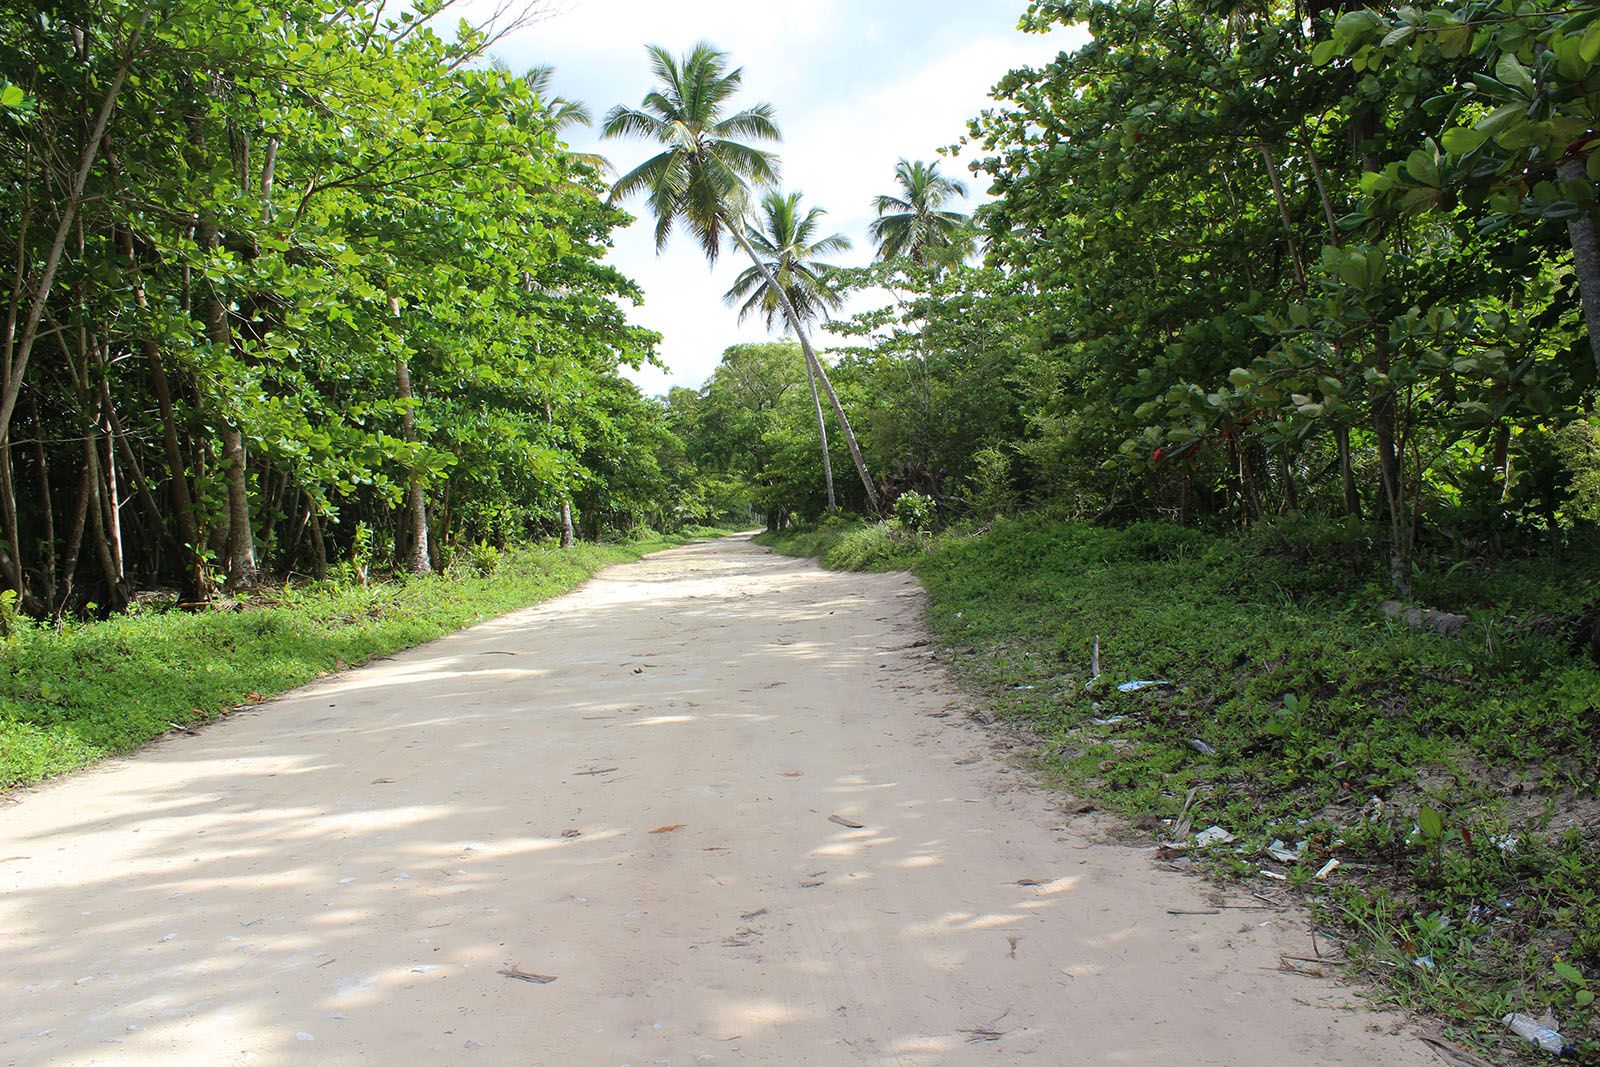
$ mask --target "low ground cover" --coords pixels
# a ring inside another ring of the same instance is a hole
[[[576,587],[596,570],[715,531],[700,530],[609,545],[581,544],[564,550],[552,544],[518,547],[502,553],[486,545],[463,553],[446,574],[358,583],[290,584],[263,587],[199,614],[175,610],[172,596],[148,598],[134,611],[102,621],[43,627],[6,612],[4,644],[0,644],[0,789],[77,769],[100,757],[129,751],[165,732],[215,719],[239,704],[261,700],[332,671],[404,649],[481,620],[548,599]]]
[[[1156,523],[1111,530],[1036,518],[928,537],[894,525],[842,525],[757,539],[783,550],[804,551],[833,566],[910,567],[930,590],[929,621],[956,675],[1038,734],[1040,769],[1078,795],[1142,821],[1215,876],[1293,886],[1313,896],[1324,927],[1340,931],[1349,965],[1378,981],[1379,996],[1433,1012],[1449,1035],[1496,1056],[1517,1056],[1530,1048],[1498,1026],[1506,1013],[1551,1014],[1579,1056],[1600,1056],[1600,772],[1600,666],[1576,637],[1575,621],[1597,590],[1573,575],[1600,573],[1600,557],[1424,563],[1414,581],[1419,604],[1467,617],[1454,637],[1412,628],[1384,611],[1385,581],[1340,542],[1360,532],[1270,530],[1245,541]],[[1220,825],[1233,839],[1199,848],[1172,827],[1184,813],[1193,832]]]

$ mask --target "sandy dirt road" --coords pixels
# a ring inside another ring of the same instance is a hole
[[[180,737],[0,804],[0,1063],[21,1064],[896,1064],[1431,1064],[1418,1043],[1387,1031],[1393,1019],[1340,1008],[1355,998],[1326,981],[1275,972],[1278,951],[1309,955],[1303,920],[1266,910],[1171,916],[1166,909],[1206,910],[1203,883],[1154,868],[1148,853],[1092,843],[992,743],[916,642],[922,593],[908,576],[833,574],[734,539],[685,547],[604,572],[576,593],[307,687],[189,737]]]

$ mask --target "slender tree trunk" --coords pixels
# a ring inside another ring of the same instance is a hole
[[[1592,354],[1600,370],[1600,238],[1591,212],[1582,212],[1568,220],[1569,238],[1574,256],[1574,263]],[[1587,182],[1586,161],[1581,158],[1562,161],[1557,167],[1557,173],[1563,180]]]
[[[1273,194],[1278,207],[1288,249],[1294,270],[1297,287],[1303,294],[1308,289],[1305,269],[1295,236],[1293,224],[1276,165],[1269,146],[1264,143],[1258,147],[1265,162]]]
[[[1373,418],[1379,457],[1380,472],[1391,529],[1390,571],[1392,584],[1408,600],[1411,594],[1409,579],[1410,565],[1410,535],[1405,519],[1408,504],[1402,459],[1397,436],[1396,397],[1395,390],[1391,387],[1374,399]],[[1387,377],[1390,369],[1387,339],[1381,332],[1375,335],[1376,369]]]
[[[1494,440],[1493,468],[1500,482],[1501,488],[1500,499],[1503,503],[1511,487],[1511,476],[1509,451],[1510,427],[1506,423],[1496,428]]]
[[[236,589],[254,582],[258,568],[254,545],[254,531],[250,512],[247,457],[241,428],[225,421],[221,432],[223,461],[227,468],[226,477],[228,513],[228,588]],[[214,287],[208,284],[203,299],[204,324],[208,339],[219,348],[230,350],[234,347],[233,331],[226,318],[227,312]],[[210,251],[218,247],[219,235],[216,226],[207,220],[196,225],[196,241],[202,250]]]
[[[809,367],[814,369],[839,421],[873,514],[880,514],[882,509],[879,496],[868,472],[853,430],[828,377],[813,349],[799,317],[786,291],[779,285],[768,267],[756,254],[743,233],[741,224],[735,221],[730,224],[729,230],[741,248],[750,258],[766,282],[779,297],[783,304],[790,323],[800,343]]]
[[[560,544],[562,548],[572,548],[574,543],[574,531],[570,498],[564,497],[561,502],[561,533]]]
[[[1350,444],[1350,430],[1348,426],[1338,425],[1333,429],[1340,466],[1345,513],[1349,516],[1359,516],[1361,512],[1360,494],[1354,476]]]
[[[6,544],[3,560],[7,583],[17,594],[19,606],[27,609],[30,598],[25,582],[25,573],[15,493],[13,465],[11,459],[11,444],[8,440],[0,443],[0,519],[3,519]],[[48,511],[48,499],[45,504]]]
[[[201,603],[208,599],[201,553],[202,549],[189,478],[171,396],[170,386],[156,343],[150,339],[141,339],[140,345],[150,370],[163,425],[163,440],[168,470],[168,485],[175,507],[183,565],[180,586],[180,600],[185,603]],[[136,300],[143,301],[142,285],[136,291]]]
[[[1299,511],[1299,502],[1297,489],[1295,484],[1292,466],[1285,446],[1279,457],[1281,477],[1284,485],[1284,498],[1287,508],[1292,511]]]
[[[85,464],[71,526],[69,532],[60,585],[60,599],[56,602],[55,611],[58,616],[64,612],[72,596],[75,577],[88,515],[89,495],[92,484],[92,470]]]
[[[56,565],[56,534],[54,522],[53,497],[50,480],[48,455],[45,447],[43,427],[36,396],[30,395],[30,410],[35,433],[35,454],[40,485],[41,513],[43,525],[43,559],[42,563],[43,585],[41,592],[42,607],[47,610],[55,604]]]
[[[1305,140],[1304,146],[1325,215],[1329,233],[1329,243],[1336,246],[1340,244],[1338,229],[1332,202],[1328,192],[1323,172],[1313,145],[1314,136],[1308,135]]]
[[[100,379],[101,400],[107,431],[113,441],[132,482],[137,496],[150,526],[152,538],[159,537],[163,543],[175,544],[159,505],[127,438],[126,434],[112,402],[103,362]]]
[[[0,391],[0,445],[7,440],[10,423],[46,304],[53,289],[55,276],[82,203],[85,185],[95,162],[118,96],[136,56],[142,31],[154,8],[153,3],[142,11],[130,35],[127,54],[119,65],[103,97],[92,128],[83,146],[79,165],[62,211],[55,236],[46,254],[44,267],[34,291],[34,297],[19,337],[14,329],[15,319],[11,316],[0,351],[0,377],[4,378]]]
[[[309,519],[313,552],[313,577],[320,582],[325,581],[327,577],[327,560],[326,547],[321,526],[320,517],[313,508]]]
[[[105,452],[101,459],[103,486],[102,499],[104,503],[107,536],[116,578],[119,582],[126,581],[126,563],[123,550],[123,534],[121,518],[121,499],[115,462],[116,456],[115,443],[110,421],[103,408],[98,427]]]
[[[94,433],[85,433],[83,446],[89,488],[86,519],[91,538],[107,587],[107,603],[103,606],[113,613],[122,611],[128,604],[126,587],[118,567],[107,532],[114,517],[107,514],[108,504],[102,492],[102,473],[98,456],[99,446]]]
[[[407,512],[412,535],[407,561],[407,570],[413,574],[426,574],[432,570],[429,549],[425,494],[418,474],[414,468],[407,472]],[[417,440],[413,402],[414,398],[404,346],[404,336],[402,331],[397,337],[396,374],[397,395],[402,407],[402,429],[404,440],[409,444],[415,444]],[[398,320],[401,312],[398,297],[390,296],[389,301],[391,315]]]
[[[233,590],[247,585],[255,580],[258,568],[254,545],[254,534],[249,505],[247,456],[241,429],[226,425],[222,431],[223,461],[227,468],[226,478],[228,509],[228,587]]]
[[[809,361],[806,361],[806,368],[819,434],[820,448],[825,478],[829,517],[837,515],[837,508],[830,451],[827,438],[825,419],[816,382],[816,378]]]

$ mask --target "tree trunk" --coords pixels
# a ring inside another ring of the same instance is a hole
[[[429,548],[425,494],[419,477],[414,468],[407,472],[407,506],[409,522],[412,535],[406,568],[413,574],[426,574],[432,570]],[[416,444],[417,438],[413,405],[413,393],[404,346],[404,334],[400,331],[397,336],[396,374],[397,396],[401,403],[403,439],[409,444]],[[390,313],[398,320],[401,312],[398,297],[389,296]]]
[[[60,596],[54,607],[58,616],[64,612],[72,596],[75,576],[88,514],[89,497],[93,471],[86,465],[82,476],[72,524],[69,533],[60,585]]]
[[[93,433],[86,433],[83,444],[86,469],[86,479],[89,485],[86,518],[91,538],[107,587],[107,603],[103,606],[113,613],[122,611],[128,604],[127,590],[112,550],[107,531],[114,517],[107,514],[108,506],[102,491],[102,476],[98,454],[98,443]]]
[[[249,507],[247,458],[241,429],[226,425],[222,430],[223,460],[227,467],[228,533],[228,587],[234,590],[255,581],[258,567],[254,546],[254,534]]]
[[[44,526],[43,537],[43,563],[41,569],[43,577],[43,586],[40,593],[41,609],[48,610],[55,602],[56,556],[56,536],[48,457],[45,447],[43,427],[36,396],[30,396],[30,409],[35,432],[35,454],[40,485],[41,513]]]
[[[16,504],[13,467],[11,460],[11,444],[9,440],[0,441],[0,519],[3,519],[6,548],[3,555],[3,563],[7,582],[16,593],[19,606],[27,610],[31,599],[25,585],[21,540]],[[46,499],[45,504],[47,510],[50,503]]]
[[[320,582],[325,581],[327,577],[327,562],[326,547],[323,535],[319,516],[313,506],[309,521],[313,551],[313,577]]]
[[[574,532],[570,499],[564,497],[561,502],[561,533],[560,544],[562,548],[572,548],[574,543]]]
[[[45,258],[44,268],[37,284],[33,287],[34,297],[19,336],[15,328],[15,301],[9,316],[3,345],[0,349],[0,376],[4,379],[0,392],[0,444],[7,440],[10,423],[46,304],[53,288],[56,274],[83,199],[85,186],[98,154],[118,96],[137,53],[143,29],[154,9],[153,3],[141,12],[129,37],[128,54],[119,65],[97,111],[93,127],[84,143],[78,168],[64,205],[55,236]],[[19,276],[17,283],[20,291],[22,280]]]
[[[1292,262],[1298,289],[1303,293],[1308,289],[1304,264],[1295,237],[1293,224],[1274,159],[1269,146],[1264,143],[1258,146],[1265,163],[1274,197],[1278,207],[1288,249]]]
[[[1359,516],[1361,512],[1361,501],[1353,470],[1350,445],[1350,427],[1341,425],[1334,428],[1334,433],[1340,466],[1345,512],[1347,516]]]
[[[1390,574],[1392,584],[1404,598],[1410,599],[1410,535],[1405,519],[1408,503],[1401,456],[1397,440],[1396,417],[1396,393],[1391,385],[1386,391],[1374,398],[1373,413],[1381,477],[1391,530]],[[1375,335],[1376,369],[1387,377],[1390,369],[1387,340],[1381,331]]]
[[[837,509],[830,451],[827,438],[825,420],[816,383],[816,378],[809,361],[806,362],[806,369],[817,422],[828,504],[828,513],[830,517],[837,515]]]
[[[123,548],[124,541],[121,518],[121,500],[115,463],[116,455],[114,439],[109,419],[102,411],[102,418],[97,428],[103,436],[104,454],[100,459],[102,470],[103,488],[101,498],[104,503],[107,537],[117,582],[125,582],[126,564]]]
[[[157,345],[152,339],[141,339],[140,344],[152,375],[152,380],[162,420],[164,445],[168,469],[168,485],[177,514],[178,535],[183,561],[182,575],[180,583],[180,600],[185,603],[200,603],[208,600],[196,514],[168,381]],[[143,303],[143,289],[141,285],[135,291],[136,300]]]
[[[778,284],[767,265],[756,254],[744,235],[741,224],[735,221],[730,223],[730,232],[743,251],[748,255],[766,282],[782,301],[788,319],[800,343],[809,367],[814,369],[839,421],[873,514],[881,513],[881,503],[862,456],[856,438],[824,368],[817,357],[787,292]]]
[[[1592,212],[1582,212],[1568,220],[1569,239],[1573,250],[1575,268],[1592,354],[1600,370],[1600,241]],[[1563,180],[1587,182],[1586,161],[1582,158],[1564,160],[1557,167],[1557,173]]]
[[[241,428],[226,422],[222,429],[223,461],[227,468],[228,555],[227,584],[231,590],[254,582],[258,567],[254,546],[254,533],[249,506],[247,457]],[[226,318],[226,309],[213,286],[207,284],[203,300],[204,325],[207,337],[216,346],[231,350],[234,344],[233,332]],[[209,252],[218,246],[219,234],[214,222],[202,221],[196,225],[196,241],[202,250]]]

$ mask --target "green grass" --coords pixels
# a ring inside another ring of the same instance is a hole
[[[1041,737],[1039,764],[1048,777],[1112,810],[1135,816],[1175,817],[1194,788],[1193,826],[1222,825],[1238,839],[1197,859],[1217,877],[1251,879],[1265,866],[1314,896],[1325,920],[1347,931],[1348,950],[1390,999],[1436,1012],[1453,1031],[1493,1055],[1521,1051],[1497,1029],[1506,1011],[1556,1012],[1566,1037],[1592,1056],[1600,1052],[1600,1023],[1588,994],[1600,989],[1600,666],[1518,620],[1579,608],[1597,589],[1572,577],[1600,573],[1595,551],[1557,563],[1536,559],[1423,567],[1414,581],[1419,603],[1471,616],[1459,637],[1414,633],[1379,609],[1390,595],[1357,531],[1305,531],[1240,540],[1154,523],[1114,530],[1033,519],[1000,523],[979,537],[950,532],[895,557],[919,575],[931,593],[928,619],[958,677],[987,694],[997,711],[1027,722]],[[864,555],[874,567],[891,557],[849,549],[897,536],[860,525],[760,540],[838,565]],[[1304,861],[1285,865],[1263,856],[1272,840],[1307,845]],[[1116,684],[1141,678],[1171,684],[1124,694]],[[1326,883],[1310,877],[1330,857],[1343,864]],[[1089,677],[1096,636],[1103,675]]]
[[[29,783],[79,768],[103,756],[127,752],[179,725],[213,720],[241,703],[259,701],[327,673],[433,639],[463,626],[568,592],[600,568],[718,531],[699,530],[675,537],[654,537],[621,545],[529,546],[502,555],[479,549],[465,566],[446,575],[354,585],[290,586],[258,589],[236,609],[190,613],[148,607],[98,623],[69,623],[60,630],[10,621],[11,636],[0,648],[0,788]]]

